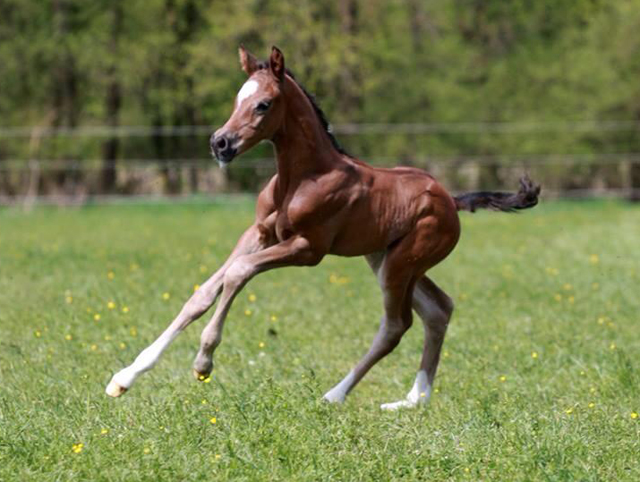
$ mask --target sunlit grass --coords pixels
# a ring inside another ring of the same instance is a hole
[[[372,370],[343,406],[328,406],[320,401],[323,392],[337,382],[369,347],[381,313],[381,298],[374,279],[363,260],[328,257],[316,268],[293,268],[266,273],[253,280],[235,300],[209,383],[196,383],[190,372],[203,322],[194,325],[174,343],[160,364],[120,400],[107,399],[102,390],[114,371],[129,363],[172,319],[185,299],[219,266],[253,216],[251,203],[210,206],[103,207],[72,210],[39,209],[28,215],[5,209],[0,216],[0,480],[420,480],[640,480],[640,398],[639,353],[640,208],[617,203],[548,203],[519,216],[484,212],[463,217],[463,238],[453,255],[432,272],[432,278],[456,300],[456,307],[429,409],[386,413],[378,405],[404,397],[413,380],[421,352],[422,332],[418,319],[397,350]]]

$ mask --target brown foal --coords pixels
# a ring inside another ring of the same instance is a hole
[[[114,375],[105,392],[115,397],[125,392],[140,374],[153,367],[160,355],[182,330],[202,315],[221,297],[214,314],[202,333],[201,345],[194,362],[194,375],[201,381],[211,374],[213,352],[220,343],[224,321],[236,295],[257,274],[279,267],[317,265],[325,255],[365,256],[376,276],[383,293],[384,314],[371,348],[342,381],[323,396],[329,402],[341,402],[373,365],[393,350],[412,323],[412,308],[423,321],[425,333],[423,353],[415,383],[405,399],[381,406],[389,409],[426,403],[430,395],[447,326],[453,310],[453,301],[424,274],[448,255],[455,247],[460,235],[460,225],[457,211],[481,208],[508,211],[535,206],[540,189],[524,177],[518,193],[470,193],[454,198],[425,171],[404,167],[389,169],[374,168],[344,153],[329,130],[323,113],[285,67],[283,54],[274,46],[268,62],[260,62],[241,46],[239,59],[248,79],[239,91],[231,118],[211,138],[212,151],[221,164],[227,164],[262,140],[269,140],[275,145],[278,171],[258,197],[255,222],[242,236],[225,264],[194,293],[171,324],[154,343],[140,353],[134,363]]]

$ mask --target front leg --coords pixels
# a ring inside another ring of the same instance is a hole
[[[256,253],[238,257],[224,274],[221,299],[211,320],[202,332],[200,349],[194,362],[194,375],[201,381],[211,373],[213,366],[213,352],[220,343],[224,322],[233,301],[236,296],[248,282],[252,278],[259,273],[275,268],[289,266],[312,266],[318,264],[326,252],[314,246],[303,236],[295,236],[287,240]]]
[[[115,374],[106,389],[106,393],[113,397],[118,397],[131,387],[137,378],[143,373],[151,369],[157,362],[164,351],[181,332],[194,321],[198,319],[214,304],[222,289],[223,278],[227,270],[238,257],[264,249],[272,242],[273,234],[261,223],[255,223],[242,235],[232,253],[221,268],[206,281],[190,298],[185,304],[178,315],[160,336],[149,346],[140,353],[133,363]]]

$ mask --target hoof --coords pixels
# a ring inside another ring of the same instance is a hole
[[[119,397],[127,391],[127,388],[121,386],[114,381],[112,380],[107,386],[105,391],[108,396],[115,398]]]
[[[192,372],[194,376],[198,381],[204,382],[209,379],[210,379],[210,373],[202,373],[198,371],[195,369],[194,368]]]

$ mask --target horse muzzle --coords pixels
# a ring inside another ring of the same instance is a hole
[[[237,154],[237,149],[235,146],[236,142],[236,138],[225,134],[219,134],[215,133],[211,136],[210,143],[211,151],[217,160],[222,164],[229,164]]]

